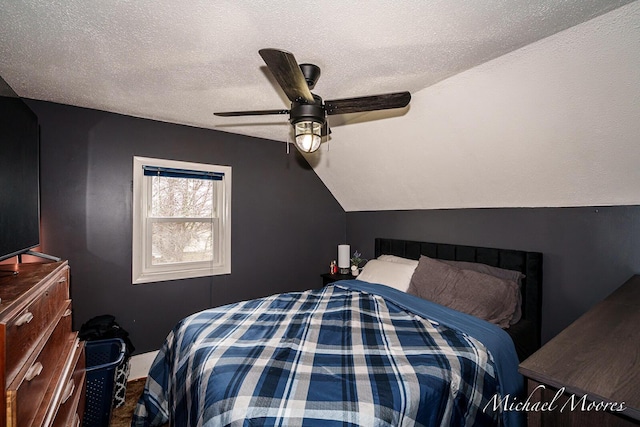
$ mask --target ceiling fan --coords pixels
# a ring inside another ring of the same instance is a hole
[[[294,128],[296,145],[301,151],[309,153],[316,151],[319,147],[323,137],[330,133],[326,118],[327,115],[351,113],[400,108],[405,107],[410,101],[411,95],[408,91],[369,96],[323,101],[321,97],[311,92],[320,76],[320,68],[312,64],[298,64],[293,54],[279,49],[262,49],[258,51],[262,58],[291,103],[290,109],[285,109],[227,112],[217,112],[213,115],[225,117],[260,115],[289,114],[289,120]]]

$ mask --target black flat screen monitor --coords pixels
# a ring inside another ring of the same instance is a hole
[[[39,153],[39,129],[37,117],[23,100],[18,97],[2,78],[0,78],[0,261],[24,253],[40,244]]]

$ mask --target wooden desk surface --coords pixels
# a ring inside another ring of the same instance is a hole
[[[580,396],[587,394],[589,399],[610,402],[625,402],[626,409],[623,414],[640,421],[640,275],[635,275],[609,296],[590,310],[555,337],[529,358],[520,364],[520,371],[524,376],[559,389],[565,387],[566,391]]]

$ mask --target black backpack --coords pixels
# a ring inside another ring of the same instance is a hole
[[[100,315],[89,320],[82,325],[79,332],[79,339],[89,341],[113,338],[121,338],[125,342],[126,348],[125,358],[129,358],[135,348],[129,338],[129,333],[125,330],[115,321],[115,317],[111,315]]]

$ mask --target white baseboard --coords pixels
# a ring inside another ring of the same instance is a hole
[[[135,355],[130,358],[130,370],[128,379],[129,381],[141,378],[147,377],[150,367],[159,351],[153,351],[136,355]]]

